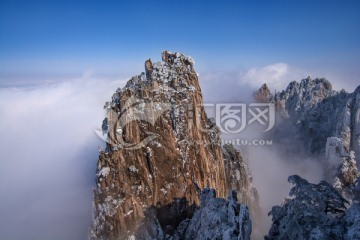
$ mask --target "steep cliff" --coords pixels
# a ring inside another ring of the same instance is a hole
[[[254,93],[254,97],[257,102],[266,103],[270,102],[273,98],[273,95],[267,85],[268,84],[264,84]]]
[[[344,236],[355,233],[348,232],[348,229],[352,228],[353,223],[349,223],[345,220],[350,217],[351,213],[355,213],[359,217],[358,213],[352,210],[346,211],[346,201],[331,185],[324,181],[317,184],[311,184],[297,175],[289,177],[289,181],[295,185],[290,192],[291,199],[287,199],[282,205],[273,207],[269,214],[272,215],[273,223],[269,233],[265,238],[266,240],[277,239],[344,239]]]
[[[145,73],[132,77],[122,89],[118,88],[111,101],[104,104],[107,111],[107,118],[103,121],[102,130],[107,142],[106,150],[100,150],[97,174],[97,187],[94,191],[94,222],[90,234],[90,239],[122,239],[134,234],[145,214],[152,207],[162,209],[175,201],[182,201],[190,205],[199,206],[201,189],[206,188],[216,189],[218,196],[224,198],[230,189],[235,187],[244,201],[249,202],[244,194],[251,192],[243,189],[253,186],[248,182],[249,174],[244,167],[240,174],[226,175],[228,171],[224,165],[223,151],[220,142],[220,132],[212,120],[208,118],[204,110],[201,90],[198,81],[198,77],[194,69],[194,60],[179,53],[172,53],[165,51],[162,54],[162,62],[153,63],[150,59],[145,62]],[[234,185],[234,178],[243,178],[245,186],[241,184]],[[238,158],[231,160],[240,167],[242,159]],[[177,219],[175,224],[169,224],[171,228],[176,228],[181,219]],[[193,210],[189,211],[189,217],[193,215]]]
[[[360,144],[359,138],[360,118],[360,86],[352,94],[344,91],[334,91],[329,81],[325,79],[314,79],[308,78],[299,82],[293,82],[284,90],[273,95],[263,85],[255,94],[255,98],[259,101],[271,102],[275,104],[279,121],[274,130],[270,133],[272,138],[280,143],[281,149],[289,161],[293,158],[299,160],[294,155],[308,157],[321,162],[324,168],[323,177],[324,181],[319,184],[311,184],[297,176],[290,176],[288,180],[296,185],[290,192],[292,198],[287,200],[280,206],[275,206],[270,213],[273,217],[273,224],[266,239],[358,239],[360,235],[359,226],[359,179],[358,162],[360,158],[359,150]]]
[[[248,207],[244,204],[239,204],[237,200],[237,193],[234,191],[230,191],[227,199],[217,198],[215,190],[205,188],[202,192],[200,197],[201,201],[200,207],[190,216],[189,216],[179,223],[177,229],[174,229],[170,226],[164,228],[159,220],[159,210],[152,209],[151,213],[147,213],[145,218],[136,234],[136,239],[153,239],[182,240],[221,239],[228,240],[234,239],[245,240],[249,240],[252,229],[252,222],[250,218]],[[180,214],[189,212],[189,209],[178,203],[174,202],[171,206],[171,210]],[[166,222],[171,224],[170,218]]]
[[[272,137],[281,142],[282,148],[289,153],[289,159],[295,152],[298,154],[305,152],[304,156],[310,156],[318,159],[323,162],[325,169],[323,178],[331,183],[334,187],[340,191],[347,200],[351,201],[351,188],[360,175],[358,171],[356,161],[360,160],[360,136],[359,132],[360,124],[360,86],[351,94],[344,91],[334,91],[330,82],[325,79],[314,79],[308,78],[299,82],[291,82],[286,89],[273,95],[263,86],[255,93],[255,96],[262,96],[261,99],[267,99],[275,104],[280,121],[272,133]]]
[[[245,162],[239,151],[234,148],[232,144],[225,144],[222,148],[225,166],[226,179],[227,189],[233,189],[237,191],[237,198],[240,203],[244,203],[248,205],[252,211],[253,214],[259,216],[260,212],[259,203],[259,196],[256,188],[253,184],[252,177],[248,166]]]
[[[360,86],[352,94],[348,93],[343,90],[339,91],[332,90],[332,86],[330,82],[323,78],[312,79],[309,77],[299,82],[291,82],[286,89],[273,95],[269,91],[265,91],[267,85],[261,87],[255,94],[255,97],[260,95],[262,100],[268,99],[268,102],[273,102],[276,106],[277,111],[282,118],[292,123],[298,129],[297,134],[302,136],[306,141],[306,150],[311,154],[324,154],[326,149],[326,142],[329,137],[338,137],[345,140],[348,150],[352,149],[355,151],[355,155],[359,155],[359,112],[360,106],[359,102],[360,94]]]

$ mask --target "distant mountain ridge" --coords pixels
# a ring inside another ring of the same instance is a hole
[[[273,224],[266,239],[360,239],[359,183],[360,175],[358,169],[360,157],[360,86],[357,87],[353,93],[333,90],[330,82],[324,78],[311,79],[310,77],[299,82],[291,82],[285,90],[272,94],[265,83],[254,95],[255,99],[260,102],[274,103],[276,108],[279,122],[270,135],[279,142],[290,162],[293,155],[301,154],[304,148],[307,155],[321,162],[324,168],[323,179],[330,183],[323,182],[318,185],[311,185],[305,180],[297,176],[293,176],[288,179],[296,185],[291,191],[294,198],[272,209]],[[328,208],[332,207],[331,200],[342,206],[342,210],[335,215],[329,212]],[[319,197],[324,199],[325,208],[318,206]]]
[[[284,148],[290,147],[289,153],[297,152],[295,147],[288,143],[290,138],[297,139],[299,145],[306,150],[307,154],[317,158],[323,162],[327,169],[324,178],[331,183],[341,188],[349,185],[349,181],[353,184],[358,175],[356,165],[352,163],[360,160],[360,86],[356,88],[353,93],[348,93],[343,90],[339,91],[333,90],[330,82],[324,78],[316,79],[307,78],[299,82],[291,82],[286,89],[275,94],[270,93],[265,83],[255,94],[255,97],[258,101],[274,103],[278,114],[280,123],[272,134],[272,136],[283,144]],[[344,177],[337,176],[339,173],[338,168],[345,164],[353,167],[347,175],[352,175],[346,181]],[[294,136],[287,136],[291,132]]]

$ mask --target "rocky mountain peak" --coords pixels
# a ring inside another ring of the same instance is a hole
[[[292,198],[287,200],[280,206],[273,207],[271,214],[273,218],[273,224],[266,239],[293,238],[316,239],[356,239],[360,237],[358,225],[360,216],[359,205],[359,179],[358,162],[360,158],[360,116],[360,86],[352,93],[332,90],[332,86],[328,80],[322,78],[316,79],[307,78],[299,82],[291,82],[286,89],[276,94],[269,101],[276,105],[277,112],[281,119],[271,134],[273,139],[280,142],[282,149],[289,154],[289,158],[294,155],[305,152],[307,156],[322,163],[324,167],[322,179],[326,180],[317,185],[311,184],[297,176],[293,176],[288,179],[296,185],[291,191]],[[300,146],[293,152],[292,145]],[[341,208],[334,210],[330,209],[337,205]],[[258,92],[261,92],[262,86]]]
[[[334,95],[336,93],[332,90],[332,86],[330,82],[324,78],[320,78],[312,79],[309,77],[298,82],[294,81],[290,83],[286,89],[280,92],[275,94],[274,99],[279,110],[283,115],[284,117],[295,116],[300,119],[305,113],[305,112],[314,106],[318,103],[329,97]]]
[[[359,94],[359,88],[352,94],[348,93],[343,90],[339,91],[332,90],[332,86],[330,82],[323,78],[312,79],[309,77],[298,82],[291,82],[285,90],[277,93],[267,101],[275,104],[278,115],[283,120],[288,119],[285,121],[281,121],[281,125],[287,124],[294,129],[290,130],[300,139],[306,140],[305,147],[309,154],[324,154],[326,150],[326,142],[329,137],[338,137],[344,140],[345,147],[348,151],[352,148],[356,156],[360,154],[357,140],[358,138],[358,121],[357,112],[359,108],[358,98]],[[255,93],[259,95],[263,92],[263,86]],[[281,135],[280,128],[275,130],[275,134]],[[271,92],[266,95],[271,97]],[[286,132],[290,127],[286,127]]]
[[[272,96],[271,92],[266,83],[265,83],[254,93],[254,97],[256,101],[262,103],[266,103],[271,102],[272,98],[273,100],[273,94]]]
[[[207,188],[216,189],[217,197],[224,199],[232,187],[240,194],[239,198],[246,202],[250,202],[251,195],[247,200],[243,193],[255,192],[251,182],[251,177],[239,153],[225,164],[224,155],[220,139],[220,129],[208,118],[204,109],[202,95],[198,80],[198,76],[194,69],[194,60],[180,53],[164,51],[162,55],[162,61],[153,63],[149,58],[145,63],[145,72],[131,78],[123,89],[119,88],[105,105],[107,116],[103,122],[103,133],[107,143],[106,150],[99,153],[97,173],[97,186],[94,192],[94,222],[90,234],[90,239],[125,239],[135,235],[146,215],[153,219],[152,226],[158,221],[165,235],[174,233],[184,216],[191,218],[194,213],[194,207],[200,206],[200,197],[202,189]],[[166,225],[162,220],[163,213],[168,213],[170,223]],[[182,206],[186,210],[174,213],[165,209],[177,209]],[[242,179],[243,184],[233,185],[237,178]],[[233,166],[239,166],[239,174]]]

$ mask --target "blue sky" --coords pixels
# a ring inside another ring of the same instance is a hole
[[[160,60],[160,52],[165,49],[181,51],[194,57],[200,72],[215,71],[244,70],[276,63],[284,63],[318,74],[333,76],[338,79],[343,78],[355,84],[360,73],[360,2],[356,1],[179,1],[97,1],[93,0],[83,1],[13,1],[0,0],[0,80],[38,78],[42,79],[72,76],[80,76],[85,71],[90,69],[100,75],[108,75],[114,77],[122,77],[136,74],[142,71],[144,59],[150,57],[156,60]]]

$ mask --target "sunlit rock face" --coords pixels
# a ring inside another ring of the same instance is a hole
[[[133,237],[145,215],[152,216],[150,209],[162,209],[175,201],[185,201],[189,217],[194,213],[194,209],[190,211],[189,206],[199,206],[201,189],[208,188],[216,189],[218,197],[225,198],[231,187],[239,192],[242,200],[249,203],[253,197],[246,194],[254,192],[248,169],[242,166],[243,159],[238,157],[231,160],[239,168],[237,173],[235,169],[227,164],[229,171],[224,165],[224,155],[221,145],[219,128],[207,116],[204,110],[202,96],[197,74],[194,69],[194,62],[191,58],[179,53],[172,53],[166,51],[162,52],[162,62],[153,63],[150,59],[145,62],[145,73],[132,77],[122,89],[118,89],[114,94],[111,101],[106,103],[107,117],[102,124],[102,130],[107,142],[106,150],[100,150],[96,179],[97,186],[94,192],[94,222],[90,232],[90,239],[121,239]],[[156,212],[154,220],[150,225],[162,221]],[[177,224],[169,224],[169,228],[177,227]],[[241,184],[234,184],[238,179],[242,180]],[[167,230],[162,229],[165,235]],[[174,221],[180,222],[180,218]]]
[[[273,97],[270,90],[267,85],[268,84],[264,84],[254,93],[254,97],[257,102],[263,103],[267,103],[271,101]]]

